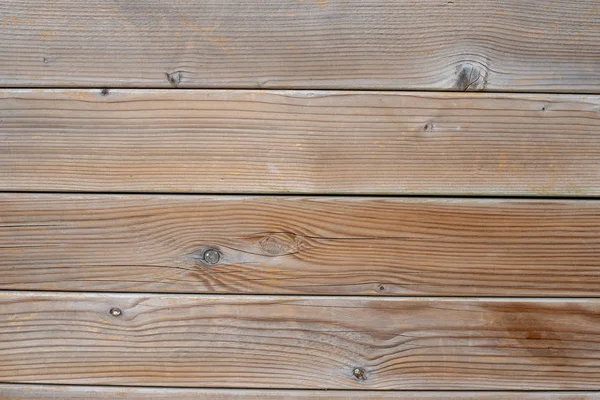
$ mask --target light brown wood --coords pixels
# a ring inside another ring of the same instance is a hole
[[[100,90],[5,90],[0,92],[0,190],[234,193],[336,193],[585,196],[600,196],[600,96],[351,92],[253,91],[152,91],[120,90],[103,95]]]
[[[162,0],[128,1],[63,0],[47,3],[31,0],[4,0],[0,5],[0,86],[186,87],[275,88],[354,88],[600,92],[600,9],[597,0],[560,1],[534,0],[488,0],[482,1],[438,0],[417,1],[407,0],[357,0],[203,1],[185,0],[166,2]]]
[[[451,400],[600,400],[600,0],[515,0],[206,0],[108,0],[0,1],[0,399],[362,400]]]
[[[413,299],[397,298],[148,295],[128,294],[81,294],[26,292],[1,292],[0,297],[0,381],[18,383],[92,384],[251,388],[474,390],[514,389],[527,390],[599,390],[600,385],[600,300],[500,300],[432,298]],[[120,317],[113,317],[108,311],[116,307],[123,311]],[[353,373],[356,368],[364,369],[358,380]]]
[[[248,400],[252,399],[269,400],[315,400],[319,399],[340,400],[354,400],[358,399],[379,400],[520,400],[588,400],[600,399],[600,393],[596,392],[492,392],[476,392],[454,391],[450,392],[398,391],[353,391],[324,390],[320,391],[308,390],[272,390],[250,389],[188,389],[91,386],[63,386],[12,384],[0,384],[0,400],[38,400],[49,399],[72,400],[104,399],[159,400]]]
[[[92,291],[123,291],[212,293],[349,294],[491,296],[600,296],[600,201],[562,201],[316,197],[271,197],[127,195],[1,194],[0,199],[0,289]],[[211,247],[221,252],[219,262],[212,266],[203,261],[204,252]]]

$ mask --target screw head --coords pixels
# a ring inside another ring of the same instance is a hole
[[[363,368],[359,367],[355,367],[353,370],[353,375],[356,379],[363,380],[365,379],[365,371]]]
[[[116,317],[120,317],[122,314],[122,310],[118,308],[111,308],[109,312],[112,316]]]
[[[205,251],[203,255],[203,259],[207,264],[212,265],[213,265],[219,262],[220,258],[220,254],[218,250],[214,249],[209,249]]]

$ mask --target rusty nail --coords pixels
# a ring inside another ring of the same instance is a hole
[[[203,259],[207,264],[212,265],[213,265],[219,262],[220,258],[220,252],[215,249],[209,249],[205,251],[203,255]]]
[[[122,314],[122,310],[118,308],[111,308],[110,310],[110,314],[115,317],[120,317]]]
[[[363,380],[365,379],[365,371],[363,368],[359,367],[355,367],[353,370],[353,374],[356,379]]]

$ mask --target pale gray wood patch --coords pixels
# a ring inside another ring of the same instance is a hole
[[[0,5],[0,86],[116,87],[293,88],[412,89],[574,92],[598,92],[600,88],[600,50],[599,9],[597,0],[558,1],[536,0],[495,0],[475,1],[349,0],[208,1],[178,0],[115,1],[65,0],[49,3],[30,0],[4,0]]]

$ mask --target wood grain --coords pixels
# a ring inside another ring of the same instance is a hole
[[[120,195],[0,194],[0,289],[38,290],[169,292],[196,293],[442,295],[464,296],[600,296],[600,201],[561,201],[312,197],[273,197]],[[203,261],[204,252],[211,248],[220,251],[219,263],[210,265]]]
[[[576,392],[509,392],[505,391],[497,392],[476,392],[454,391],[449,392],[403,391],[383,391],[301,390],[224,389],[190,389],[90,386],[65,386],[14,384],[0,384],[0,400],[38,400],[49,399],[72,400],[119,399],[142,400],[246,400],[250,399],[271,400],[354,400],[358,399],[381,400],[437,400],[441,399],[450,400],[593,400],[600,399],[600,393],[580,391]]]
[[[149,295],[127,294],[81,294],[25,292],[1,292],[0,300],[0,381],[18,383],[96,384],[246,388],[473,390],[517,389],[524,390],[600,390],[600,300],[502,300],[431,298],[412,299],[398,298]],[[112,317],[108,311],[116,306],[122,310],[122,317]],[[354,368],[364,368],[363,379],[356,379],[353,374]]]
[[[33,0],[4,0],[0,5],[0,86],[168,87],[291,88],[350,88],[592,92],[600,92],[600,9],[597,0],[555,1],[540,0],[428,1],[398,0],[355,0],[207,1],[181,0],[177,1],[147,0],[141,3],[119,0],[100,2],[89,0],[61,0],[46,4]]]
[[[0,190],[31,191],[174,192],[214,193],[319,193],[586,196],[600,196],[600,96],[553,95],[527,95],[364,92],[114,90],[107,93],[97,90],[27,90],[0,90]]]

